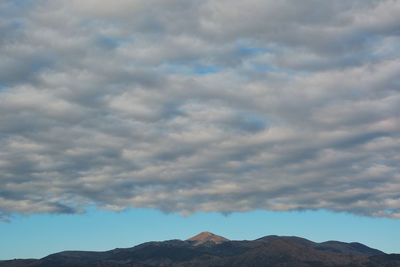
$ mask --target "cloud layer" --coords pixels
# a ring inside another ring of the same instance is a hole
[[[188,214],[199,211],[216,211],[225,213],[258,209],[279,210],[325,209],[379,217],[400,217],[400,16],[400,0],[346,0],[330,1],[296,0],[277,1],[201,0],[137,1],[119,0],[101,3],[91,0],[45,0],[9,1],[0,2],[0,218],[5,219],[15,213],[78,213],[89,205],[116,210],[132,207],[146,207]]]

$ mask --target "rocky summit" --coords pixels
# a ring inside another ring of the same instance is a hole
[[[203,245],[207,243],[216,244],[221,244],[221,243],[229,241],[229,239],[227,239],[221,236],[208,232],[201,232],[201,233],[190,238],[185,241],[193,242],[192,243],[192,245],[195,246]]]

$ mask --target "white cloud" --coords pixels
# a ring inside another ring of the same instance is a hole
[[[398,1],[267,1],[116,1],[100,4],[94,1],[53,1],[41,0],[18,4],[5,0],[0,7],[5,16],[0,16],[0,144],[0,214],[2,221],[14,213],[75,213],[90,205],[119,210],[129,207],[149,207],[186,214],[199,211],[231,212],[258,209],[281,210],[304,209],[327,209],[371,216],[399,217],[399,183],[400,117],[398,31]]]

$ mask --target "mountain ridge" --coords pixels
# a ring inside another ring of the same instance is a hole
[[[203,232],[185,240],[175,239],[171,240],[146,242],[130,248],[119,248],[103,252],[81,251],[64,251],[52,254],[40,259],[19,259],[4,261],[0,261],[0,267],[42,267],[59,266],[63,267],[110,266],[129,266],[133,267],[152,266],[361,266],[373,267],[378,266],[400,266],[400,254],[387,254],[379,250],[355,242],[347,243],[338,241],[314,242],[304,238],[293,236],[283,236],[269,235],[251,241],[245,240],[240,241],[228,239],[209,232]]]

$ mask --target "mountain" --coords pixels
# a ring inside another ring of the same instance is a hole
[[[0,267],[51,267],[55,266],[66,267],[87,267],[124,266],[139,267],[162,266],[281,266],[328,266],[333,267],[337,266],[372,267],[378,266],[387,267],[400,267],[400,254],[387,254],[359,243],[349,243],[334,241],[329,241],[321,243],[314,242],[303,238],[290,236],[267,236],[251,241],[232,241],[209,232],[203,232],[184,241],[180,240],[171,240],[160,242],[147,242],[131,248],[118,249],[102,252],[76,251],[66,251],[49,255],[41,259],[18,259],[6,261],[0,261]]]
[[[192,242],[192,245],[195,246],[203,245],[208,244],[212,245],[214,244],[218,244],[229,241],[229,240],[221,236],[219,236],[209,232],[203,232],[186,240],[187,241]]]

